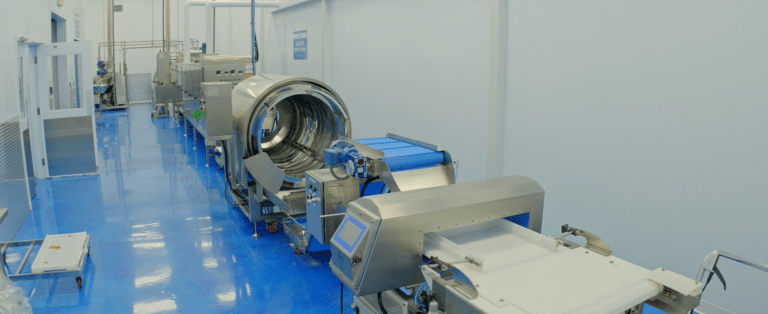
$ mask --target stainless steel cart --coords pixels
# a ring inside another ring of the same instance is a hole
[[[86,261],[86,257],[90,256],[90,249],[89,244],[90,236],[83,233],[81,239],[67,242],[63,245],[58,244],[67,236],[72,237],[73,234],[49,235],[44,239],[30,240],[0,243],[0,252],[3,258],[3,273],[12,280],[48,279],[52,278],[75,277],[78,288],[82,288],[83,269]],[[16,268],[13,272],[6,260],[6,252],[13,247],[27,247],[26,252]],[[29,272],[26,272],[29,259],[36,247],[38,247],[35,257]]]

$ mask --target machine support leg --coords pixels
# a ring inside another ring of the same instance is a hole
[[[197,136],[197,131],[195,127],[192,127],[192,136],[193,150],[197,150],[196,142]]]
[[[184,129],[184,137],[185,137],[189,136],[187,134],[188,131],[187,126],[187,120],[186,116],[183,117]]]
[[[205,167],[210,167],[210,158],[211,154],[212,146],[210,146],[206,145],[205,150],[206,148],[206,163]]]
[[[262,236],[258,233],[257,222],[254,222],[254,234],[251,236],[254,238],[258,238]]]

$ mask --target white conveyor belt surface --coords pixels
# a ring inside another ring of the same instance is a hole
[[[424,255],[438,257],[444,261],[461,261],[469,258],[477,263],[455,263],[455,267],[465,274],[477,291],[478,297],[468,302],[488,313],[512,313],[531,314],[618,313],[654,297],[662,291],[663,286],[647,278],[654,272],[612,256],[604,256],[581,247],[574,249],[566,247],[552,239],[504,220],[497,220],[425,235]]]

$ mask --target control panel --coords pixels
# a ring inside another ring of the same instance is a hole
[[[352,209],[344,218],[331,240],[332,258],[331,262],[332,268],[338,277],[354,291],[359,283],[366,265],[374,238],[378,225],[377,220],[358,210]]]
[[[245,68],[247,64],[225,64],[223,65],[216,64],[212,65],[203,65],[203,81],[208,82],[227,82],[235,85],[239,83],[252,75],[252,73],[246,76]]]
[[[232,119],[231,92],[233,88],[231,84],[219,82],[215,83],[201,83],[201,90],[203,91],[202,106],[205,111],[204,120],[200,120],[204,125],[209,141],[227,140],[232,138],[232,130],[233,126]]]
[[[342,215],[332,216],[335,214],[344,214],[343,208],[350,202],[359,198],[361,179],[352,177],[342,180],[338,179],[331,174],[332,169],[320,169],[306,172],[305,177],[306,187],[305,185],[307,221],[307,231],[315,237],[320,243],[324,244],[329,243],[331,238],[343,219]]]
[[[368,228],[368,226],[353,216],[346,216],[334,235],[333,240],[335,242],[348,254],[353,254],[360,241],[361,238]],[[352,263],[355,263],[354,258]]]
[[[203,69],[202,78],[203,82],[226,82],[235,85],[252,76],[253,76],[252,61],[250,56],[204,56],[201,62],[202,68]]]

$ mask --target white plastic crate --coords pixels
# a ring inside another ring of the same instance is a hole
[[[53,235],[47,235],[44,240],[39,252],[34,261],[31,267],[31,272],[34,273],[75,271],[80,269],[80,263],[82,259],[82,255],[85,254],[86,239],[87,237],[85,232],[77,233]]]

